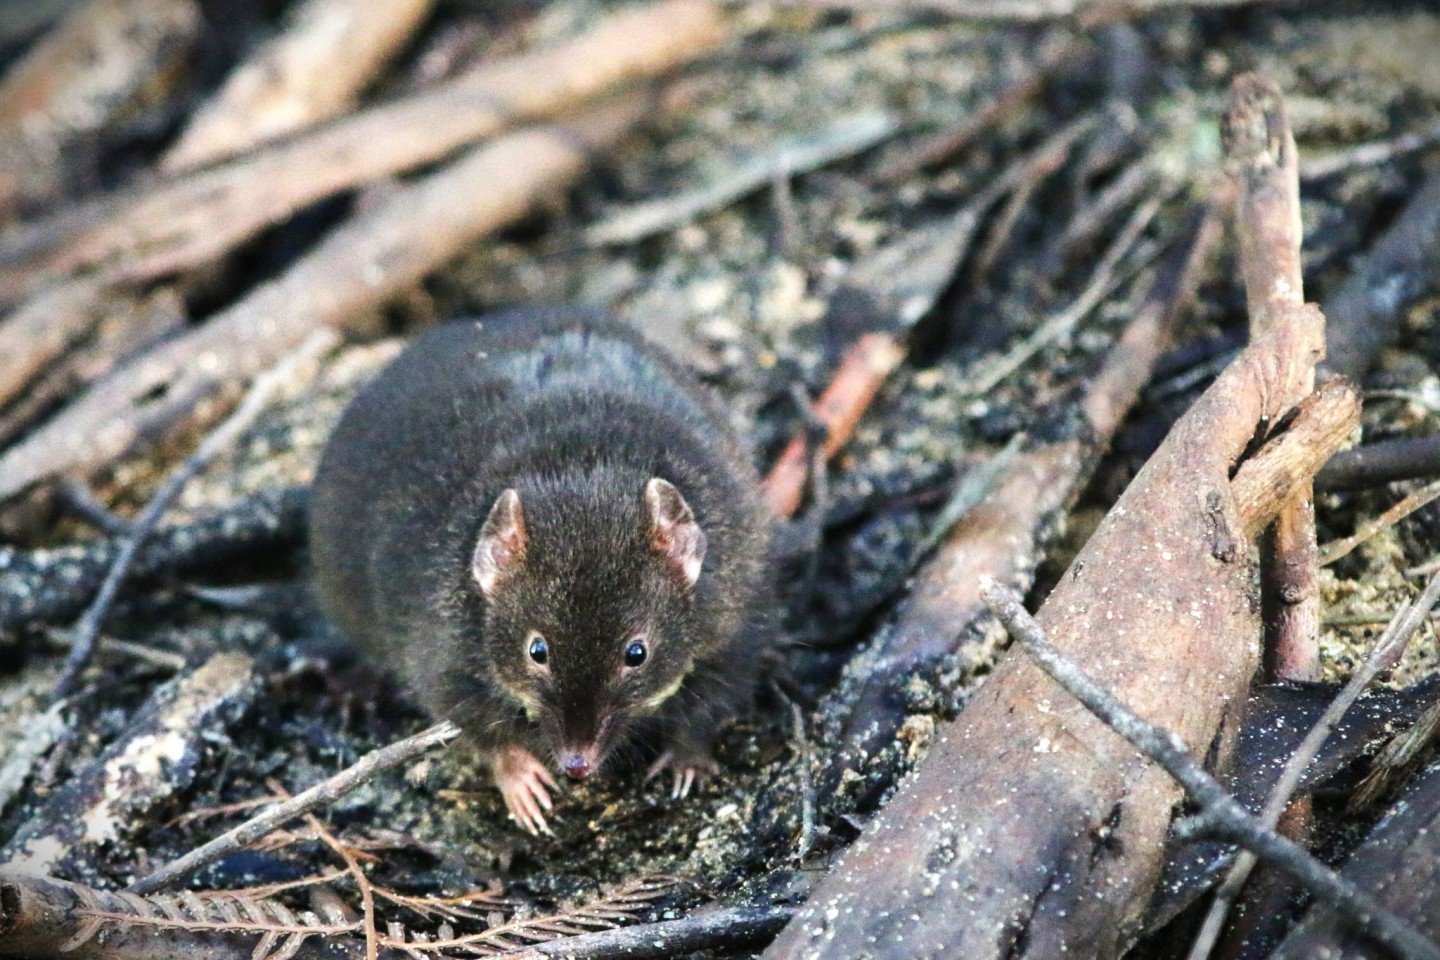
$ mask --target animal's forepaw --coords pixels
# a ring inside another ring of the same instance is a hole
[[[706,778],[719,774],[719,764],[707,753],[678,753],[673,750],[666,750],[650,767],[644,780],[647,784],[666,770],[670,770],[673,777],[671,795],[672,799],[682,799],[688,796],[697,783],[703,783]]]
[[[554,808],[547,789],[558,790],[557,783],[545,765],[523,747],[511,746],[495,751],[492,762],[493,778],[503,797],[512,819],[533,835],[540,833],[553,836],[544,815]]]

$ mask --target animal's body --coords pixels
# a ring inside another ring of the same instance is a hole
[[[485,753],[513,815],[530,829],[544,829],[550,757],[573,778],[591,775],[617,747],[654,731],[662,749],[656,769],[670,768],[680,791],[714,767],[709,751],[716,731],[752,697],[763,658],[771,524],[748,455],[704,390],[687,370],[635,332],[602,312],[578,308],[524,309],[440,326],[419,337],[349,404],[325,449],[313,488],[311,530],[312,554],[322,605],[374,664],[394,668],[429,712],[455,721]]]

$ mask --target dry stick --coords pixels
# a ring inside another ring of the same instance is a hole
[[[829,431],[821,450],[826,461],[848,442],[862,416],[891,372],[902,362],[908,349],[900,332],[863,334],[845,354],[832,380],[815,405],[814,412]],[[986,212],[1003,196],[1038,170],[1057,166],[1080,139],[1094,129],[1098,120],[1088,115],[1069,122],[1019,162],[1011,165],[961,208],[940,247],[954,259],[946,265],[947,277],[959,266]],[[799,508],[810,469],[806,436],[796,436],[784,449],[764,481],[765,499],[777,516],[790,517]],[[924,292],[907,296],[893,306],[900,326],[907,329],[933,306],[939,290],[929,284]],[[870,263],[885,275],[861,278],[879,287],[891,282],[911,264],[893,262],[888,256],[876,255]],[[899,245],[895,252],[923,259],[923,255]]]
[[[184,302],[173,287],[163,287],[141,298],[131,290],[107,288],[88,277],[67,281],[37,297],[0,324],[0,405],[0,450],[87,385],[111,372],[124,360],[179,332],[188,317]]]
[[[167,173],[208,165],[254,146],[345,112],[427,18],[436,0],[304,0],[289,11],[286,28],[235,69],[215,97],[197,111],[159,165]]]
[[[593,246],[630,243],[682,226],[700,216],[720,210],[736,200],[777,181],[859,154],[892,137],[899,127],[896,117],[880,111],[871,111],[830,123],[824,128],[780,140],[765,151],[746,158],[704,185],[668,197],[624,208],[583,231],[583,242]]]
[[[517,960],[663,960],[705,950],[721,949],[733,951],[765,944],[789,921],[794,909],[786,906],[735,907],[696,913],[685,918],[573,936],[535,945],[507,956]]]
[[[124,308],[126,298],[113,285],[100,282],[92,278],[83,278],[58,285],[39,294],[0,322],[0,406],[9,403],[53,361],[81,339],[109,313]]]
[[[361,895],[366,960],[378,960],[378,933],[375,922],[374,894],[372,886],[351,849],[336,838],[313,813],[305,813],[305,820],[325,844],[342,859],[350,875],[354,880]]]
[[[1072,63],[1080,58],[1090,43],[1089,38],[1082,35],[1074,35],[1042,52],[1041,57],[1019,78],[1007,86],[982,108],[970,114],[957,126],[933,136],[881,168],[872,178],[878,183],[891,183],[905,179],[927,168],[941,163],[959,154],[989,130],[1020,111],[1039,95],[1049,77],[1065,64]]]
[[[202,867],[240,850],[291,820],[339,799],[374,777],[418,757],[433,747],[460,736],[459,728],[447,721],[405,739],[373,751],[348,768],[288,800],[276,804],[244,823],[156,870],[127,887],[127,892],[141,894],[152,893],[178,881]]]
[[[1309,181],[1319,180],[1360,167],[1379,165],[1414,152],[1420,151],[1440,144],[1440,121],[1420,130],[1406,133],[1392,138],[1367,143],[1300,162],[1300,176],[1302,180]]]
[[[1358,422],[1360,407],[1359,395],[1353,385],[1343,378],[1333,378],[1296,406],[1294,416],[1285,433],[1269,442],[1257,453],[1241,464],[1231,483],[1231,491],[1241,515],[1243,533],[1246,538],[1255,538],[1292,498],[1290,493],[1315,471],[1314,449],[1334,450],[1349,438]]]
[[[1237,224],[1252,340],[1286,318],[1286,307],[1303,305],[1298,157],[1281,93],[1271,79],[1254,72],[1235,78],[1223,130],[1227,160],[1239,184]],[[1320,608],[1319,581],[1312,484],[1300,483],[1262,548],[1261,593],[1266,612],[1266,639],[1274,677],[1284,680],[1313,680],[1318,677]],[[1314,387],[1313,361],[1308,374],[1293,384],[1293,394],[1280,398],[1286,406],[1301,401]]]
[[[649,96],[636,92],[595,106],[569,123],[518,131],[481,146],[422,179],[394,192],[384,203],[355,215],[285,272],[198,327],[127,364],[97,384],[29,438],[0,455],[0,501],[61,473],[92,471],[192,415],[197,406],[231,384],[249,379],[316,329],[343,324],[358,312],[379,306],[454,256],[465,246],[523,216],[538,201],[568,186],[588,167],[596,150],[607,148],[643,116],[650,103]]]
[[[92,657],[101,625],[122,586],[141,543],[151,534],[169,506],[187,483],[207,466],[210,461],[250,428],[278,391],[294,378],[297,371],[334,346],[339,337],[332,330],[314,332],[299,348],[269,371],[257,377],[247,394],[233,413],[203,440],[191,455],[167,475],[135,520],[131,530],[124,540],[96,596],[73,629],[72,644],[54,693],[57,698],[67,696]]]
[[[1316,488],[1324,490],[1345,490],[1371,487],[1398,480],[1408,480],[1440,475],[1440,433],[1427,436],[1403,438],[1380,441],[1336,454],[1316,477]]]
[[[1363,543],[1380,532],[1393,526],[1419,509],[1440,497],[1440,480],[1414,491],[1376,518],[1363,524],[1350,536],[1327,543],[1320,551],[1320,561],[1322,566],[1331,564],[1346,556]]]
[[[830,459],[850,439],[860,419],[891,372],[903,361],[907,350],[894,335],[882,333],[870,333],[861,336],[848,350],[831,382],[814,405],[814,414],[828,431],[819,451],[825,460]],[[789,517],[798,509],[809,470],[806,437],[797,435],[784,449],[765,480],[764,491],[767,502],[776,516]]]
[[[1361,930],[1384,946],[1414,960],[1440,960],[1440,947],[1366,893],[1356,889],[1297,844],[1269,830],[1247,812],[1191,755],[1175,733],[1141,719],[1056,648],[1033,617],[1025,609],[1020,594],[987,577],[981,588],[986,603],[1009,632],[1044,672],[1105,724],[1169,774],[1202,810],[1197,816],[1205,832],[1254,852],[1259,858],[1297,879],[1317,898],[1334,906]]]
[[[17,282],[26,282],[30,274],[69,273],[88,268],[135,282],[211,262],[268,226],[325,197],[435,161],[516,124],[569,109],[624,82],[662,74],[713,50],[724,36],[716,8],[705,0],[671,0],[611,14],[582,36],[550,48],[495,63],[396,102],[368,109],[214,168],[187,175],[118,199],[99,223],[81,222],[68,230],[43,223],[29,229],[55,234],[43,254],[11,262],[8,275]],[[28,244],[23,229],[12,242],[22,248]],[[507,169],[505,179],[513,181],[521,172]],[[493,188],[480,184],[474,192],[487,193]]]
[[[1273,786],[1259,817],[1261,827],[1269,832],[1275,830],[1306,770],[1343,716],[1380,672],[1394,666],[1440,596],[1440,574],[1430,581],[1418,600],[1400,609],[1375,644],[1367,658],[1315,723],[1287,762],[1279,778]],[[1257,861],[1255,853],[1242,849],[1216,893],[1210,909],[1190,951],[1189,960],[1205,960],[1222,931],[1228,912],[1250,875]]]
[[[1070,333],[1078,323],[1102,302],[1124,278],[1119,272],[1121,261],[1133,250],[1141,235],[1162,206],[1170,190],[1152,197],[1136,209],[1127,223],[1104,253],[1085,288],[1068,306],[1047,318],[1034,332],[1009,350],[974,382],[967,387],[970,392],[984,394],[991,390],[1046,346]]]

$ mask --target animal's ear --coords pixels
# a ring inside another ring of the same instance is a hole
[[[705,534],[696,522],[692,510],[676,487],[662,478],[651,478],[647,483],[644,495],[646,511],[649,522],[649,538],[651,547],[691,586],[697,581],[704,558],[707,542]]]
[[[496,500],[481,530],[472,559],[473,576],[486,597],[493,597],[498,585],[523,562],[526,546],[526,532],[519,494],[513,489],[506,489]]]

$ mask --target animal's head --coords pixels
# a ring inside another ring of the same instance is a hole
[[[706,536],[682,493],[666,479],[651,478],[631,492],[563,482],[532,493],[508,489],[498,496],[477,536],[471,567],[474,584],[485,599],[485,642],[495,679],[547,733],[558,765],[572,778],[583,779],[596,771],[637,720],[652,712],[679,690],[693,664],[695,587],[705,572]]]

